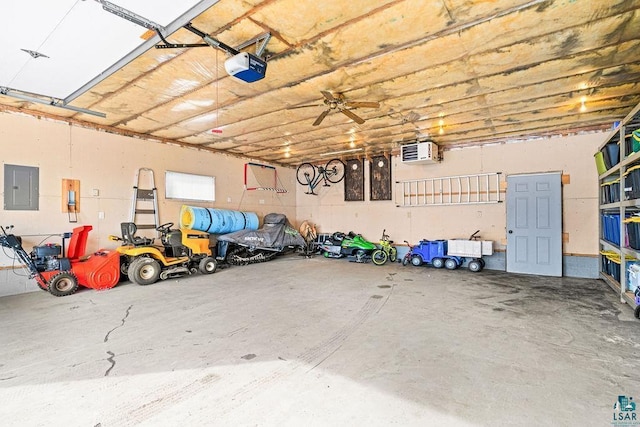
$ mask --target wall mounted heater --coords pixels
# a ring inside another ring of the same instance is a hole
[[[401,147],[401,160],[403,163],[414,164],[424,164],[435,163],[439,161],[438,146],[434,143],[430,141],[425,141],[423,142],[419,142],[403,145]]]

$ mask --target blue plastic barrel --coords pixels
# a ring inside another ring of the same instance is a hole
[[[254,230],[258,229],[259,223],[258,217],[256,213],[219,209],[196,207],[183,205],[180,214],[180,227],[217,234],[225,234],[245,229],[250,230]]]

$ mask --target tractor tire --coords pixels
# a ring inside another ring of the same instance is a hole
[[[217,263],[215,259],[212,257],[204,257],[199,263],[199,267],[198,269],[200,273],[205,274],[212,274],[216,271],[217,267]]]
[[[388,258],[387,253],[382,250],[378,249],[373,252],[371,256],[373,264],[380,266],[386,263]]]
[[[57,274],[52,277],[48,284],[48,289],[51,294],[58,297],[68,296],[76,292],[78,288],[78,281],[76,275],[69,271],[65,271]]]
[[[482,270],[483,268],[482,264],[479,260],[475,259],[468,262],[468,269],[472,272],[478,272]]]
[[[394,262],[398,261],[397,260],[397,249],[394,247],[392,247],[389,252],[388,259],[389,257],[389,261]]]
[[[634,312],[634,316],[638,319],[640,319],[640,305],[639,305],[635,308]]]
[[[459,266],[455,259],[449,258],[447,258],[444,262],[444,267],[449,270],[454,270],[458,268]]]
[[[413,255],[411,258],[411,264],[415,266],[419,266],[423,264],[423,262],[422,258],[418,255]]]
[[[441,258],[433,258],[431,262],[432,266],[435,268],[443,268],[445,264],[444,260]]]
[[[123,282],[128,280],[128,273],[129,263],[127,257],[121,255],[120,260],[120,273],[119,282]]]
[[[161,269],[160,264],[155,259],[146,257],[137,258],[130,263],[128,271],[129,279],[136,284],[146,286],[154,283],[159,280]]]

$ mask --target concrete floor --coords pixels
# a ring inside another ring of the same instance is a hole
[[[194,276],[143,287],[126,282],[113,289],[100,292],[84,289],[69,297],[57,298],[42,292],[0,298],[0,344],[0,423],[4,426],[122,426],[135,425],[296,426],[387,425],[410,426],[559,426],[610,426],[613,418],[613,406],[620,394],[640,399],[640,323],[603,282],[596,280],[518,276],[487,270],[477,273],[388,264],[382,267],[333,259],[286,256],[267,263],[224,269],[210,276]]]

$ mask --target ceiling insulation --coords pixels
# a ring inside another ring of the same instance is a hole
[[[322,154],[361,147],[360,156],[397,152],[399,144],[426,137],[445,147],[449,147],[605,129],[626,115],[640,100],[640,1],[558,0],[541,1],[397,0],[371,2],[367,0],[304,2],[296,0],[225,0],[206,2],[152,2],[116,0],[112,2],[165,26],[180,21],[189,10],[202,10],[189,22],[215,39],[235,47],[266,33],[271,34],[263,54],[268,66],[265,78],[250,84],[228,75],[223,67],[228,54],[212,47],[156,49],[153,38],[139,55],[73,98],[72,106],[105,114],[100,117],[0,95],[0,110],[39,114],[148,139],[149,143],[170,142],[283,165],[322,160]],[[30,2],[29,28],[24,29],[24,7],[15,3],[4,15],[9,28],[0,29],[3,38],[0,86],[64,99],[143,44],[145,28],[104,11],[99,1],[40,1]],[[351,114],[327,114],[317,126],[312,125],[326,109],[320,94],[324,91],[353,102],[379,103],[379,108],[347,107],[365,123],[354,123]],[[202,38],[180,27],[164,37],[172,43],[202,43]],[[74,71],[53,80],[44,63],[71,65]],[[107,34],[124,50],[116,54],[97,43]],[[82,48],[72,55],[61,41],[63,34]],[[101,24],[78,18],[80,10],[100,16]],[[250,43],[244,50],[255,54],[257,46]],[[22,48],[49,56],[36,58]],[[318,107],[295,108],[313,103]],[[106,60],[97,65],[97,56]]]

